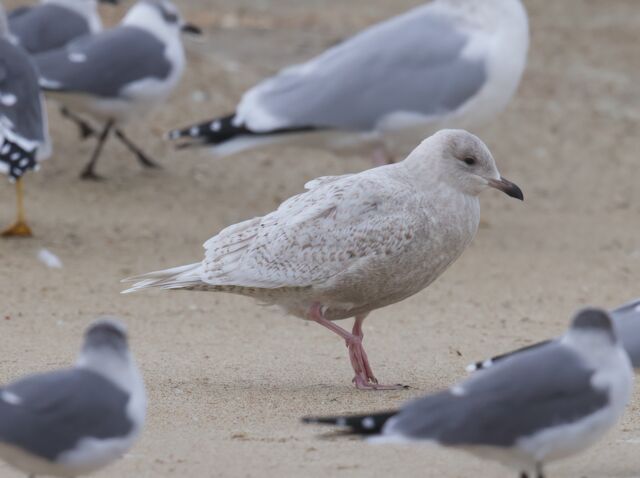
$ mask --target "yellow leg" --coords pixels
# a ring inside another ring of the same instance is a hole
[[[32,237],[32,232],[26,221],[24,209],[23,192],[22,178],[18,178],[16,182],[17,210],[17,219],[14,225],[2,232],[2,237]]]

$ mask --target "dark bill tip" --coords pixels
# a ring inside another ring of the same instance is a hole
[[[197,26],[193,24],[187,23],[186,23],[181,27],[182,32],[195,35],[202,35],[202,30]]]
[[[524,197],[523,193],[519,186],[503,177],[498,180],[492,179],[488,181],[490,186],[503,192],[509,196],[523,201]]]

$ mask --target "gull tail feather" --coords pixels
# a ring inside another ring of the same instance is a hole
[[[356,435],[376,435],[381,433],[386,422],[396,414],[396,411],[373,414],[350,416],[324,417],[304,417],[301,422],[308,424],[315,424],[332,425],[349,428],[348,433]]]
[[[164,270],[156,271],[142,275],[128,278],[121,280],[125,283],[133,282],[134,284],[128,289],[121,293],[126,294],[136,292],[145,289],[155,288],[168,289],[192,289],[203,285],[200,276],[201,262],[177,267]]]
[[[214,153],[224,156],[275,141],[276,137],[288,134],[303,132],[310,132],[316,129],[315,127],[297,127],[281,128],[263,131],[255,131],[249,128],[245,124],[236,122],[236,113],[212,119],[186,127],[169,131],[166,136],[168,140],[177,140],[184,139],[185,141],[178,144],[177,149],[183,149],[193,147],[213,147]]]

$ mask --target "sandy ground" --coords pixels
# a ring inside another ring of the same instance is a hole
[[[75,130],[50,107],[55,156],[38,173],[27,176],[27,211],[37,235],[33,240],[0,242],[2,304],[0,310],[0,382],[68,363],[75,355],[83,328],[99,313],[122,315],[130,328],[132,345],[146,377],[150,404],[147,427],[140,442],[127,457],[97,477],[174,477],[359,476],[508,477],[512,472],[457,452],[432,448],[372,447],[354,440],[319,438],[319,429],[298,424],[302,415],[389,409],[411,397],[441,388],[464,375],[465,363],[560,333],[577,307],[587,303],[611,307],[640,295],[637,272],[640,268],[638,142],[640,119],[640,6],[637,0],[527,0],[533,37],[529,65],[517,99],[495,123],[477,131],[493,151],[503,174],[522,185],[527,199],[523,204],[491,191],[483,195],[483,224],[470,250],[432,287],[411,299],[372,314],[364,326],[370,359],[381,381],[411,384],[407,392],[359,393],[350,386],[351,372],[343,343],[327,331],[234,296],[191,293],[154,293],[120,296],[122,276],[200,260],[202,242],[227,224],[269,211],[316,176],[362,170],[370,166],[367,157],[339,157],[317,150],[275,147],[217,161],[202,150],[176,154],[160,137],[166,129],[230,110],[246,87],[287,64],[309,57],[360,28],[420,3],[416,0],[259,0],[181,0],[186,15],[206,27],[206,40],[189,44],[190,68],[174,98],[147,123],[134,125],[128,130],[165,168],[159,172],[142,171],[120,144],[111,141],[98,169],[109,181],[87,184],[76,179],[94,143],[76,141]],[[640,477],[640,397],[636,396],[621,425],[591,452],[550,467],[552,477]],[[14,190],[8,183],[0,189],[0,224],[13,220]],[[41,247],[49,248],[65,262],[62,270],[49,270],[35,258]],[[124,8],[104,10],[109,24],[117,20]],[[0,463],[0,477],[20,477]]]

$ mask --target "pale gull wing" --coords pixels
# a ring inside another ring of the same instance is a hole
[[[168,77],[171,71],[171,64],[165,54],[165,45],[152,34],[140,28],[129,26],[121,26],[98,34],[80,38],[64,48],[42,54],[35,57],[40,74],[42,87],[46,90],[67,92],[82,93],[100,97],[111,98],[126,96],[126,89],[134,83],[150,79],[162,80]]]
[[[38,5],[11,13],[8,18],[11,33],[17,38],[21,46],[30,53],[35,54],[62,47],[74,39],[90,33],[90,28],[86,19],[80,14],[71,9],[50,3]]]
[[[620,340],[631,361],[634,368],[640,368],[640,299],[635,300],[621,306],[610,312],[612,317],[617,336]],[[470,364],[466,369],[471,372],[488,368],[494,364],[516,356],[523,352],[534,349],[558,340],[559,339],[551,339],[493,357],[487,360]]]
[[[316,188],[322,185],[328,184],[330,183],[349,176],[351,176],[354,174],[344,174],[346,175],[332,176],[325,176],[316,178],[305,183],[304,188],[307,190],[311,190]]]
[[[134,425],[127,414],[129,395],[111,382],[96,373],[79,369],[66,370],[31,376],[0,389],[0,442],[18,447],[34,455],[53,461],[62,453],[74,449],[80,440],[90,437],[98,439],[120,438],[129,434]]]
[[[22,140],[37,142],[45,141],[45,124],[37,75],[34,65],[25,51],[4,39],[0,39],[0,133],[4,133],[12,139],[17,141]]]
[[[469,445],[508,446],[515,445],[518,439],[530,436],[545,429],[578,421],[606,407],[609,402],[607,391],[593,387],[591,380],[594,372],[577,354],[562,344],[555,342],[523,353],[484,371],[478,373],[448,391],[416,400],[405,407],[385,425],[384,434],[415,440],[435,440],[446,445]]]
[[[436,117],[453,112],[480,90],[486,81],[486,68],[483,60],[464,57],[463,52],[469,40],[468,34],[456,28],[456,24],[439,9],[427,4],[368,29],[306,63],[284,70],[278,75],[261,83],[245,94],[238,108],[235,122],[246,125],[255,132],[294,127],[319,127],[370,130],[390,115],[401,111]]]
[[[213,285],[230,285],[261,288],[304,287],[320,284],[340,273],[366,266],[372,260],[393,261],[413,236],[416,225],[407,214],[408,208],[397,208],[406,202],[402,196],[411,194],[403,184],[396,183],[392,178],[373,171],[356,176],[348,176],[313,188],[284,202],[277,210],[261,218],[256,218],[227,228],[205,243],[206,255],[200,275],[204,282]]]

